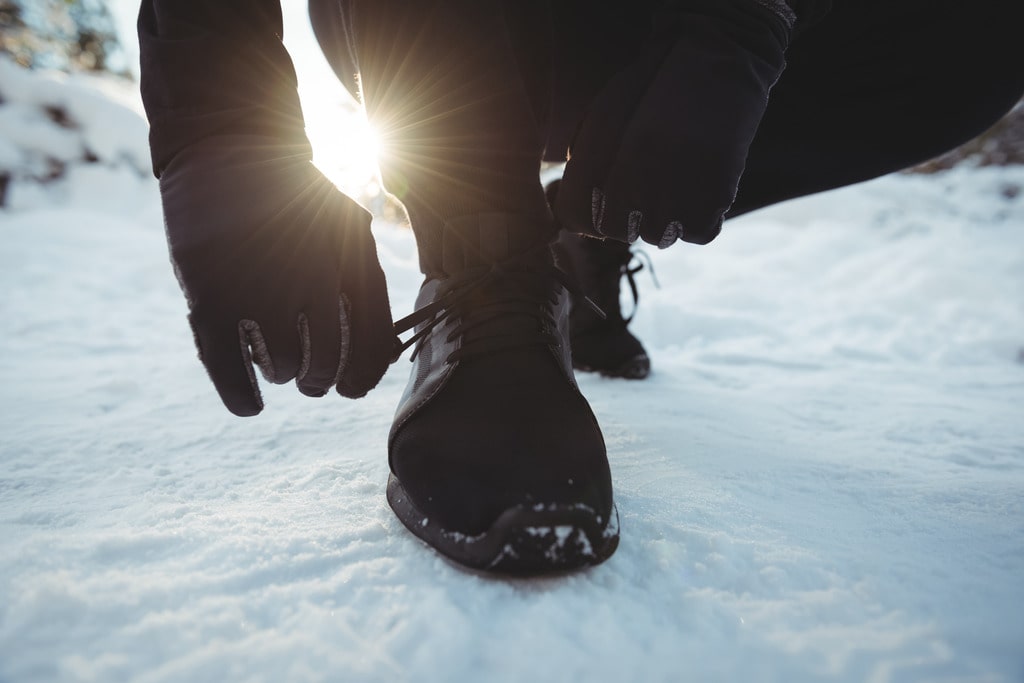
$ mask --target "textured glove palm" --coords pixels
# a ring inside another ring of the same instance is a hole
[[[160,181],[171,258],[190,309],[189,317],[201,359],[227,409],[240,416],[259,414],[263,405],[253,366],[259,367],[268,382],[285,383],[294,379],[302,394],[322,396],[334,385],[343,396],[360,397],[376,385],[389,364],[393,339],[392,322],[385,281],[370,228],[371,216],[332,185],[300,154],[290,154],[287,147],[261,136],[225,136],[203,140],[178,153],[163,172]]]

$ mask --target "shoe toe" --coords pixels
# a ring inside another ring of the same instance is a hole
[[[474,359],[457,366],[443,388],[397,431],[391,443],[391,465],[399,490],[388,492],[392,505],[408,528],[449,556],[438,536],[447,535],[453,539],[499,537],[519,555],[531,556],[519,565],[537,568],[592,564],[610,554],[608,540],[602,537],[614,516],[610,474],[603,437],[588,405],[544,348]],[[574,559],[554,558],[550,550],[560,539],[564,547],[566,528],[581,533],[579,546],[601,546],[592,552],[574,551]],[[481,557],[455,557],[460,563],[485,567],[495,560],[486,553],[501,553],[502,546],[481,551]],[[542,528],[553,534],[545,546]],[[538,548],[529,550],[531,538]]]

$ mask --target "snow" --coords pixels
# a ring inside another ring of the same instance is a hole
[[[365,400],[305,399],[291,387],[264,387],[268,408],[257,418],[237,419],[223,409],[194,354],[181,296],[167,260],[155,181],[137,173],[130,156],[114,152],[110,161],[72,163],[63,179],[50,184],[19,182],[0,218],[0,675],[0,681],[448,681],[495,680],[1020,681],[1024,675],[1024,420],[1024,195],[1024,169],[962,169],[935,176],[895,176],[774,207],[732,222],[711,246],[651,250],[661,289],[641,275],[641,302],[633,327],[649,346],[655,373],[643,383],[579,377],[607,436],[621,526],[622,546],[606,564],[583,573],[531,581],[495,579],[459,570],[424,547],[403,528],[385,504],[386,436],[409,366],[400,361]],[[410,312],[419,278],[411,232],[378,220],[375,227],[397,317]],[[94,88],[40,78],[34,93],[57,93],[87,123],[131,111]],[[137,120],[113,149],[139,149]],[[0,140],[30,152],[38,149],[0,128]]]
[[[6,140],[22,148],[27,153],[42,153],[63,162],[77,161],[86,151],[102,160],[127,162],[141,173],[149,170],[148,127],[144,119],[140,117],[141,100],[124,82],[86,74],[69,75],[53,72],[28,72],[5,56],[0,60],[0,80],[2,84],[4,101],[0,130]],[[69,120],[67,127],[51,125],[42,112],[47,108],[58,111]]]

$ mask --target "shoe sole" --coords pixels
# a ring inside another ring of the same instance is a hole
[[[618,511],[612,506],[611,520],[604,520],[586,505],[543,504],[517,506],[504,511],[486,532],[473,536],[445,529],[418,510],[397,478],[391,473],[387,487],[387,500],[393,511],[407,529],[443,556],[464,567],[486,572],[519,576],[533,576],[565,572],[599,564],[612,555],[619,545]]]
[[[632,358],[621,365],[614,368],[608,368],[598,367],[581,363],[573,362],[574,369],[585,372],[596,372],[605,377],[635,380],[644,379],[650,375],[650,361],[648,356],[644,354]]]

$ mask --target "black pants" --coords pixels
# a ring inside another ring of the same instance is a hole
[[[994,0],[967,4],[936,0],[835,0],[830,14],[794,39],[786,55],[788,66],[772,92],[767,112],[753,142],[731,217],[777,202],[873,178],[927,160],[980,134],[1007,112],[1024,92],[1024,50],[1019,38],[1023,2]],[[505,0],[503,14],[510,53],[541,136],[538,148],[547,160],[562,160],[587,106],[614,73],[629,63],[651,30],[653,12],[660,0],[606,3],[589,0]],[[407,71],[403,81],[410,93],[386,93],[366,100],[371,120],[392,116],[386,108],[409,107],[408,98],[416,99],[416,83],[434,78],[437,61],[429,48],[417,53],[417,43],[430,43],[430,16],[406,26],[395,20],[360,19],[366,5],[392,5],[393,15],[401,14],[401,2],[374,0],[311,0],[309,8],[314,30],[328,61],[353,95],[364,51],[376,52],[376,72],[363,77],[382,78],[381,68]],[[453,90],[444,106],[455,107],[491,96],[486,87],[474,91],[469,83],[466,90]],[[530,147],[529,137],[515,130],[511,147]],[[502,77],[500,64],[490,77]],[[394,46],[381,52],[380,44]]]

